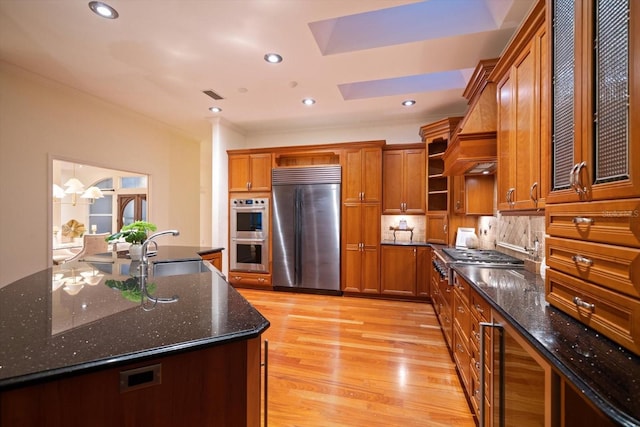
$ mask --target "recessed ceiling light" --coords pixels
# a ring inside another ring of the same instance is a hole
[[[412,106],[417,102],[414,100],[406,100],[402,102],[402,105],[406,107]]]
[[[210,107],[209,110],[214,113],[218,113],[222,111],[223,110],[219,107]]]
[[[264,55],[264,60],[270,63],[278,63],[282,62],[283,59],[282,56],[276,53],[268,53]]]
[[[95,13],[102,17],[110,19],[116,19],[119,15],[117,11],[112,7],[105,3],[98,1],[90,1],[89,4],[90,9]]]
[[[303,104],[309,106],[310,106],[316,103],[315,99],[311,98],[304,98],[302,101]]]

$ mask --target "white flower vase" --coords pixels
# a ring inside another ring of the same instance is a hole
[[[129,251],[130,259],[133,260],[139,261],[141,259],[142,251],[142,245],[139,243],[132,243],[129,248]]]

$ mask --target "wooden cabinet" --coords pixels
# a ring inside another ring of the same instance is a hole
[[[380,249],[381,231],[380,226],[382,187],[382,146],[385,142],[375,142],[352,148],[348,148],[344,150],[342,162],[343,172],[342,197],[342,272],[341,276],[342,290],[347,293],[380,294]]]
[[[232,154],[229,152],[229,192],[258,191],[271,191],[271,180],[272,158],[271,153],[241,154]]]
[[[55,380],[3,391],[0,395],[0,425],[9,426],[39,427],[44,425],[52,427],[60,427],[90,425],[100,427],[141,425],[153,427],[218,425],[231,426],[252,426],[257,427],[261,425],[261,337],[157,358],[128,365],[98,370],[82,375],[71,375]]]
[[[343,190],[343,203],[357,202],[380,203],[382,195],[381,186],[382,188],[382,153],[381,148],[382,144],[373,147],[345,149],[343,155],[343,180],[342,184]]]
[[[547,301],[551,304],[635,353],[640,355],[640,288],[637,277],[640,273],[640,229],[638,220],[640,207],[640,146],[636,143],[640,135],[640,63],[636,47],[640,40],[640,4],[634,1],[600,2],[596,12],[593,3],[556,0],[551,11],[554,24],[547,29],[554,39],[561,38],[567,42],[552,46],[554,90],[552,113],[553,138],[552,143],[552,188],[547,198],[546,221],[547,240],[545,246],[548,269],[545,283]]]
[[[497,170],[498,210],[534,210],[544,208],[546,195],[548,191],[548,167],[549,159],[548,148],[550,139],[549,110],[550,78],[547,29],[545,25],[545,9],[543,1],[539,1],[534,8],[518,33],[492,72],[491,79],[497,82],[498,117],[497,140],[498,166]]]
[[[379,260],[380,256],[380,205],[375,203],[344,203],[343,208],[343,223],[347,225],[343,230],[343,267],[342,276],[343,284],[342,288],[344,292],[380,294]]]
[[[202,254],[201,257],[203,260],[208,261],[216,268],[220,271],[222,271],[222,251],[217,251],[219,252],[215,252],[204,254]]]
[[[443,264],[438,264],[440,262],[436,254],[435,250],[431,250],[431,286],[430,290],[433,307],[441,327],[449,352],[452,348],[453,334],[453,317],[451,309],[453,292],[448,280]]]
[[[266,273],[255,273],[234,271],[230,271],[227,279],[229,283],[235,287],[244,288],[272,289],[272,285],[271,274]]]
[[[401,149],[396,146],[392,149],[386,149],[382,151],[383,167],[383,214],[397,215],[402,214],[424,214],[426,193],[425,154],[424,143],[403,145]]]
[[[586,426],[595,427],[615,427],[621,425],[614,422],[597,410],[583,398],[583,391],[579,390],[575,390],[573,386],[565,380],[560,383],[561,417],[560,425],[563,427],[582,427]]]
[[[551,11],[555,25],[549,27],[549,33],[567,41],[553,46],[553,78],[555,82],[552,111],[553,138],[552,142],[553,162],[551,191],[547,201],[554,203],[620,199],[640,196],[640,110],[640,53],[637,47],[640,42],[640,5],[637,1],[599,2],[601,10],[596,12],[594,2],[577,2],[557,0]]]
[[[449,240],[448,220],[449,208],[449,177],[443,175],[444,169],[444,163],[443,156],[447,148],[448,142],[453,134],[462,117],[452,117],[420,127],[420,136],[426,144],[426,159],[427,189],[426,212],[426,240],[431,243],[448,244]]]
[[[382,295],[408,297],[429,297],[429,275],[424,273],[429,272],[430,252],[430,247],[404,246],[381,245],[381,291]]]
[[[471,390],[470,367],[469,337],[471,330],[471,316],[469,308],[469,290],[470,286],[455,273],[453,287],[453,305],[452,309],[453,315],[453,341],[452,354],[460,375],[462,381],[463,387],[470,397],[472,394]]]
[[[455,176],[451,178],[453,191],[453,209],[456,214],[477,215],[493,215],[494,211],[494,193],[495,179],[494,175],[469,175],[465,176]]]
[[[416,265],[417,269],[416,284],[416,288],[417,296],[423,298],[430,298],[431,294],[431,274],[432,270],[431,265],[431,255],[432,251],[431,247],[425,246],[417,247],[417,256]]]

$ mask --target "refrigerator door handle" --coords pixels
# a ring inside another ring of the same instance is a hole
[[[301,190],[298,186],[297,186],[295,190],[294,213],[294,283],[297,285],[302,283],[302,270],[301,261],[302,257],[301,250],[302,244],[301,240],[302,222]]]

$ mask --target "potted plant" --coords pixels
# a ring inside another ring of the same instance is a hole
[[[146,221],[137,221],[123,226],[120,231],[111,235],[106,238],[107,241],[113,241],[122,238],[131,245],[129,249],[129,253],[132,260],[139,260],[141,256],[141,245],[147,238],[149,232],[156,231],[158,227],[154,224]]]

